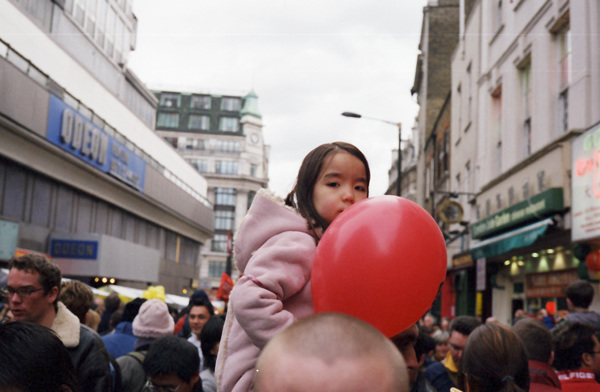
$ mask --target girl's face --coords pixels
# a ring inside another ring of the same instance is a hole
[[[368,197],[368,192],[365,166],[358,158],[345,151],[338,151],[325,161],[313,190],[312,201],[319,216],[329,224],[342,212],[351,205]]]
[[[438,361],[439,361],[443,360],[446,356],[449,350],[449,348],[448,343],[439,343],[441,344],[436,344],[435,349],[435,354],[434,354]]]

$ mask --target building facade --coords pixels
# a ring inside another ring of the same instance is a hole
[[[94,286],[104,285],[103,281],[144,289],[149,284],[162,284],[168,293],[181,294],[198,286],[200,250],[214,234],[214,209],[208,198],[207,181],[153,131],[157,99],[126,66],[129,54],[135,47],[136,19],[131,10],[131,1],[120,0],[76,1],[20,1],[6,0],[0,2],[0,23],[3,27],[0,37],[0,216],[0,264],[6,265],[7,260],[15,254],[38,252],[45,254],[58,264],[65,276],[82,280]]]
[[[165,91],[154,91],[159,102],[156,127],[157,133],[173,146],[179,154],[207,179],[209,200],[214,204],[215,224],[215,235],[201,252],[201,279],[205,287],[210,288],[218,287],[222,274],[227,273],[235,279],[240,275],[228,255],[235,232],[250,206],[257,191],[268,186],[269,146],[265,144],[262,131],[262,118],[258,108],[258,98],[255,93],[251,92],[244,96],[222,95]]]
[[[593,199],[591,207],[576,206],[576,191],[570,186],[576,177],[574,149],[576,140],[583,143],[582,132],[594,132],[593,126],[600,121],[600,36],[598,29],[600,6],[595,0],[576,1],[560,0],[540,2],[522,1],[473,1],[461,26],[459,41],[452,58],[451,183],[452,188],[475,194],[469,201],[472,208],[468,236],[464,236],[460,252],[451,254],[455,275],[456,314],[470,313],[471,309],[483,317],[494,315],[503,323],[510,324],[515,311],[521,309],[533,314],[552,301],[560,311],[566,309],[564,287],[577,278],[590,278],[590,271],[585,260],[598,238],[597,234],[572,237],[576,210],[584,215],[586,209],[600,207],[589,186],[587,199]],[[589,142],[586,151],[593,150]],[[461,301],[466,305],[459,310]],[[577,153],[584,157],[583,149]]]

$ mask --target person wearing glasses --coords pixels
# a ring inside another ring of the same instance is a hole
[[[563,328],[555,335],[553,340],[555,356],[553,367],[557,371],[561,386],[562,392],[595,392],[600,391],[600,384],[596,381],[596,377],[600,376],[600,343],[595,335],[595,329],[588,325],[576,323]]]
[[[143,367],[149,379],[144,388],[143,392],[203,392],[199,369],[200,365],[199,357],[197,349],[193,344],[180,337],[173,335],[174,336],[163,337],[156,340],[151,344],[143,362]]]
[[[460,366],[462,354],[470,334],[476,328],[481,324],[477,318],[472,316],[457,316],[451,323],[449,329],[449,336],[448,343],[449,349],[448,353],[443,361],[435,363],[427,367],[424,375],[438,392],[450,392],[451,387],[457,387],[458,383],[458,370]]]
[[[60,269],[41,255],[27,254],[19,257],[14,257],[9,260],[9,272],[6,286],[2,293],[7,300],[15,321],[26,321],[44,326],[53,330],[60,338],[62,342],[66,347],[76,371],[81,386],[81,390],[93,392],[111,392],[113,381],[111,373],[109,355],[102,341],[97,333],[88,327],[80,323],[79,318],[69,311],[65,305],[58,300],[59,290],[62,278]]]

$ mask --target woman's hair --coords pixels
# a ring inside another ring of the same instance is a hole
[[[469,384],[469,390],[473,392],[491,392],[500,391],[504,392],[515,391],[528,391],[530,382],[527,354],[521,340],[512,330],[498,323],[480,325],[470,335],[462,355],[460,372],[465,383]],[[462,385],[465,390],[466,385]]]
[[[358,148],[351,144],[343,142],[334,142],[320,145],[307,154],[301,165],[294,188],[287,196],[285,200],[286,204],[297,209],[302,216],[309,222],[309,227],[314,230],[319,227],[325,230],[328,224],[317,212],[313,202],[313,193],[314,187],[318,180],[325,161],[334,154],[343,151],[348,153],[359,159],[363,164],[365,168],[367,191],[368,196],[368,188],[370,180],[370,171],[368,163],[365,156]]]
[[[49,328],[36,324],[20,321],[16,321],[0,325],[0,354],[2,371],[0,371],[0,390],[17,390],[25,392],[56,392],[63,386],[68,386],[73,391],[79,391],[77,375],[68,352],[59,337]]]
[[[214,374],[216,363],[217,355],[211,352],[216,345],[220,342],[223,328],[225,322],[223,317],[219,315],[212,317],[207,321],[202,330],[200,336],[202,354],[205,366],[211,370]]]

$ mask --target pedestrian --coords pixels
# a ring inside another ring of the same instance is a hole
[[[473,330],[481,324],[477,318],[472,316],[458,316],[451,322],[449,330],[450,331],[448,341],[449,351],[443,361],[434,363],[426,368],[424,375],[438,392],[450,392],[450,388],[458,386],[458,376],[462,355],[469,336]]]
[[[152,342],[159,338],[172,335],[174,331],[174,320],[170,314],[167,306],[162,300],[156,299],[151,299],[143,303],[140,307],[138,314],[135,318],[132,323],[133,334],[137,337],[133,351],[116,359],[121,369],[121,374],[122,390],[129,392],[139,392],[143,391],[146,380],[146,375],[143,367],[143,363],[148,350]]]
[[[110,320],[114,312],[118,310],[121,304],[120,298],[116,292],[111,292],[104,301],[104,309],[101,315],[101,321],[98,327],[98,332],[101,336],[111,332],[110,324]]]
[[[199,351],[200,363],[199,371],[202,371],[204,367],[203,360],[203,353],[201,347],[201,342],[200,335],[205,325],[214,314],[214,308],[208,298],[198,297],[191,300],[191,306],[187,318],[189,321],[189,326],[191,330],[191,335],[188,339],[188,341],[195,345]]]
[[[461,377],[459,377],[463,390],[471,392],[521,392],[529,390],[530,380],[527,353],[519,337],[511,329],[498,323],[487,323],[478,327],[470,334],[463,353],[460,366]]]
[[[57,335],[50,329],[38,324],[20,321],[16,321],[0,325],[0,356],[1,360],[0,383],[0,390],[14,392],[76,392],[80,390],[77,376],[72,362],[69,353]]]
[[[167,391],[188,392],[203,392],[202,384],[199,373],[199,359],[198,352],[195,346],[181,337],[172,335],[160,338],[156,340],[151,344],[143,362],[143,368],[149,379],[145,386],[144,392],[163,392]]]
[[[590,325],[578,323],[568,325],[560,330],[554,337],[553,343],[554,345],[555,357],[553,365],[558,374],[561,385],[562,392],[595,392],[600,391],[600,384],[596,382],[596,377],[600,376],[600,343],[595,335],[595,329]]]
[[[355,146],[340,141],[321,145],[310,152],[302,162],[294,188],[284,201],[265,189],[258,192],[246,216],[239,227],[235,240],[235,260],[241,275],[231,293],[224,332],[218,357],[216,372],[220,391],[246,391],[250,389],[257,357],[269,340],[296,320],[311,315],[313,311],[310,284],[311,271],[317,242],[332,221],[349,206],[368,197],[370,174],[366,158]]]
[[[253,391],[258,392],[275,392],[284,391],[307,392],[311,391],[344,392],[368,391],[373,392],[408,392],[408,387],[406,367],[401,354],[391,341],[375,328],[363,321],[345,314],[333,313],[323,313],[304,318],[294,323],[270,341],[261,353],[256,366],[256,375]],[[415,325],[413,332],[418,332]]]
[[[218,316],[214,316],[209,319],[204,326],[201,332],[200,336],[202,352],[204,360],[204,368],[201,372],[200,375],[204,392],[216,392],[217,388],[215,374],[215,370],[217,357],[220,346],[221,339],[224,322],[224,317]]]
[[[530,377],[530,392],[556,392],[560,391],[561,386],[555,371],[552,368],[554,357],[554,353],[552,349],[552,335],[550,331],[544,324],[537,320],[526,318],[519,321],[511,328],[520,338],[527,352]]]
[[[93,294],[90,287],[81,281],[73,280],[63,281],[62,280],[59,295],[59,299],[74,315],[78,317],[81,323],[85,324],[87,313],[91,306],[93,298]]]
[[[138,297],[127,303],[121,316],[121,320],[117,325],[113,333],[102,336],[102,339],[109,354],[115,359],[134,351],[134,345],[138,338],[133,334],[133,322],[138,313],[141,306],[146,300]]]
[[[14,320],[21,320],[39,324],[52,329],[59,337],[66,347],[76,371],[80,384],[81,390],[88,392],[108,392],[112,390],[114,380],[110,365],[110,358],[99,335],[94,331],[80,322],[79,318],[72,313],[58,298],[62,275],[60,270],[56,265],[49,262],[44,256],[35,254],[27,254],[19,257],[12,257],[9,261],[9,271],[5,295],[8,299]]]
[[[566,316],[557,323],[553,329],[553,333],[555,334],[568,325],[571,325],[575,323],[580,323],[592,326],[596,331],[600,331],[600,313],[588,310],[594,298],[594,290],[591,284],[584,280],[577,280],[568,285],[565,291],[567,305],[569,312]]]
[[[434,339],[435,345],[432,360],[436,362],[440,362],[445,359],[449,351],[448,338],[449,340],[449,333],[442,330],[437,330],[432,336],[433,341]]]

